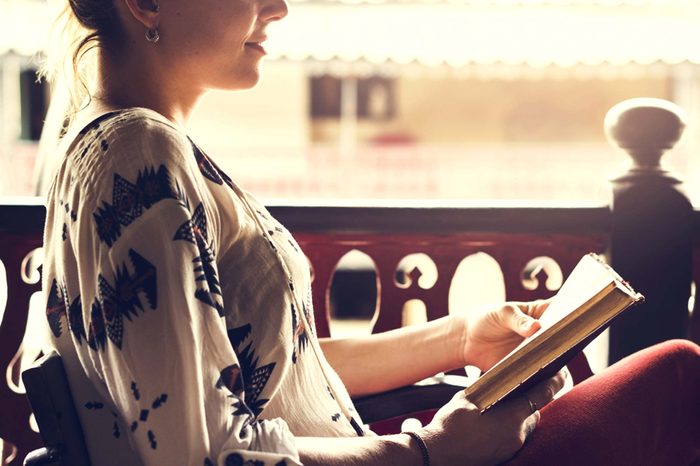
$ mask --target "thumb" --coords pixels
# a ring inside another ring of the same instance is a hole
[[[508,313],[507,324],[509,328],[521,336],[528,337],[537,332],[542,327],[539,321],[531,316],[523,312],[521,308],[517,305],[511,305],[507,307],[511,310]]]

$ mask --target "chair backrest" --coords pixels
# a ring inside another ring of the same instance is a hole
[[[33,366],[22,373],[22,378],[26,389],[26,393],[33,410],[45,447],[60,458],[59,464],[63,466],[90,466],[89,456],[86,447],[82,429],[70,390],[67,378],[60,355],[54,351],[44,356]]]

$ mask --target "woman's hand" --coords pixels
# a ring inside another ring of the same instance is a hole
[[[532,412],[529,400],[541,408],[550,402],[555,394],[563,387],[566,376],[564,371],[560,371],[557,375],[540,383],[528,391],[525,395],[501,402],[482,415],[476,406],[465,397],[464,390],[457,393],[452,400],[437,412],[432,422],[418,432],[425,442],[431,459],[431,464],[436,466],[457,464],[464,465],[495,465],[512,457],[523,445],[527,437],[535,428],[540,418],[539,411]]]
[[[531,302],[509,302],[500,306],[488,308],[463,317],[463,333],[462,342],[464,365],[474,365],[483,371],[487,370],[511,351],[525,338],[530,336],[542,327],[538,320],[546,309],[550,301],[545,299]]]

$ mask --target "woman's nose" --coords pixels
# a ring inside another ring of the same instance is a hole
[[[259,16],[263,21],[268,22],[281,20],[283,18],[288,14],[288,6],[286,0],[263,0],[263,8],[262,8]]]

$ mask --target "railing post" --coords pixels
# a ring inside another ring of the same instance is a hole
[[[614,106],[605,117],[605,129],[608,137],[631,156],[633,164],[627,173],[613,181],[612,226],[610,247],[611,261],[616,270],[646,296],[645,303],[625,314],[611,326],[609,362],[612,363],[640,349],[668,339],[687,338],[689,325],[688,307],[692,275],[692,219],[693,207],[681,188],[682,182],[661,168],[660,160],[665,151],[672,148],[679,139],[686,125],[685,111],[673,103],[659,99],[631,99]]]

